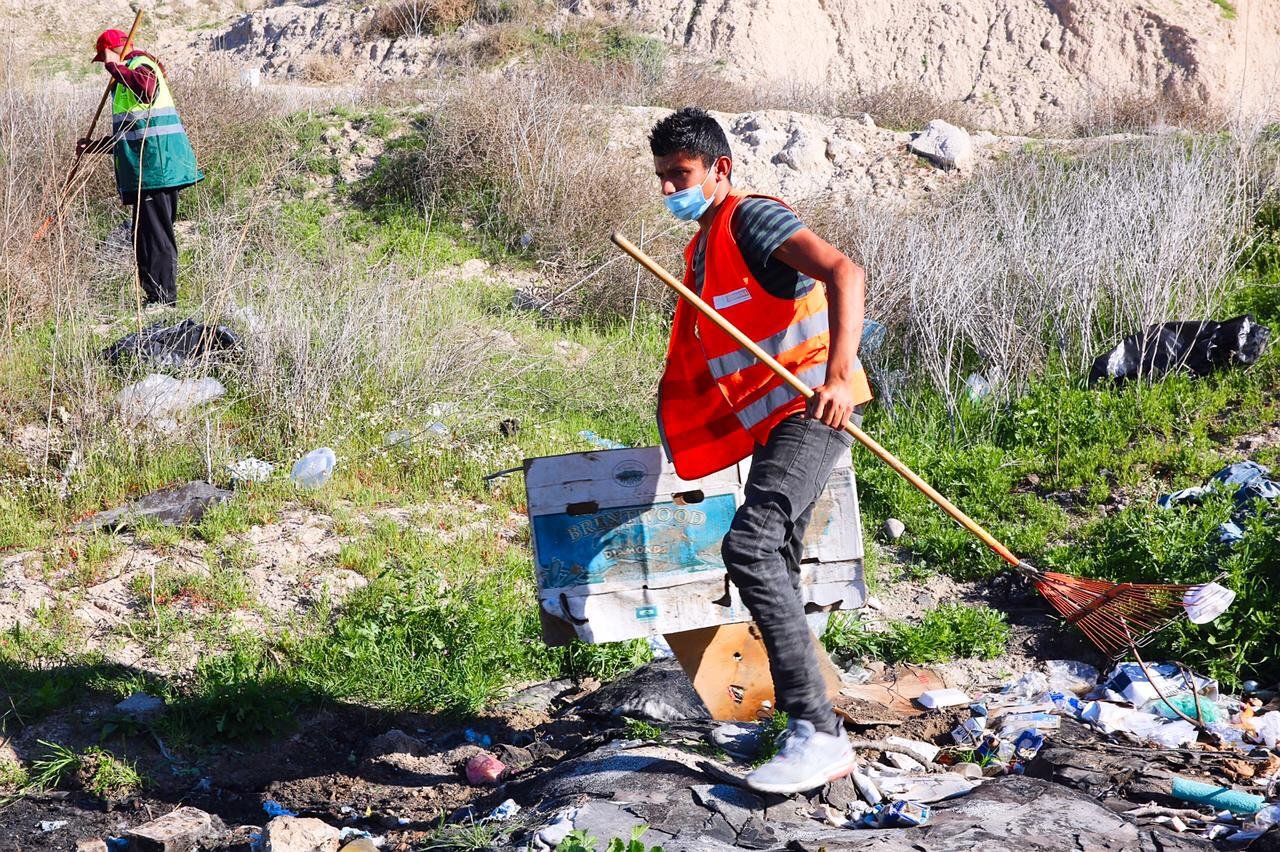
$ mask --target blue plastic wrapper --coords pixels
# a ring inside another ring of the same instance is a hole
[[[297,816],[296,813],[284,807],[273,800],[268,800],[263,803],[263,809],[267,816],[273,818],[283,816]]]

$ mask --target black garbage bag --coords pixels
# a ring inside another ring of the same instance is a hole
[[[1142,377],[1155,378],[1174,370],[1185,370],[1200,378],[1222,367],[1251,364],[1261,356],[1269,343],[1271,332],[1267,326],[1257,323],[1250,314],[1219,322],[1211,320],[1172,322],[1149,326],[1144,332],[1127,337],[1113,349],[1095,359],[1091,368],[1088,381],[1090,388],[1107,379],[1118,381]]]
[[[202,360],[206,354],[225,353],[239,348],[239,338],[225,326],[211,326],[188,318],[175,325],[155,324],[119,339],[102,353],[103,358],[114,366],[132,359],[160,367],[185,367]]]

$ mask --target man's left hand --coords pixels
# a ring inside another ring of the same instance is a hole
[[[832,429],[843,430],[854,408],[852,389],[849,383],[836,380],[814,387],[814,395],[807,401],[806,416],[819,420]]]

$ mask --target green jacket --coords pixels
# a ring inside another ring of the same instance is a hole
[[[156,76],[157,84],[154,100],[149,104],[140,101],[128,87],[118,84],[114,87],[112,114],[112,132],[115,173],[118,191],[125,203],[132,203],[140,190],[181,188],[202,180],[204,176],[197,166],[195,155],[177,112],[175,104],[162,71],[149,56],[137,55],[125,61],[126,68],[149,67]],[[141,158],[141,183],[139,187],[139,162]]]

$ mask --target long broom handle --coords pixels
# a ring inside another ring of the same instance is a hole
[[[676,292],[745,348],[806,399],[814,396],[814,391],[698,296],[619,232],[611,234],[611,241],[667,286]],[[982,541],[985,545],[1015,568],[1034,571],[993,536],[851,421],[844,426],[845,431],[937,505],[964,528]]]
[[[60,214],[65,203],[64,196],[79,169],[83,156],[83,151],[78,151],[60,189],[56,212],[47,217],[33,237],[33,241],[39,241]],[[94,131],[113,88],[114,79],[107,83],[91,121],[82,139],[91,137]],[[121,57],[127,54],[132,44],[134,36],[140,25],[144,10],[140,6],[136,9],[135,17],[122,50]]]

